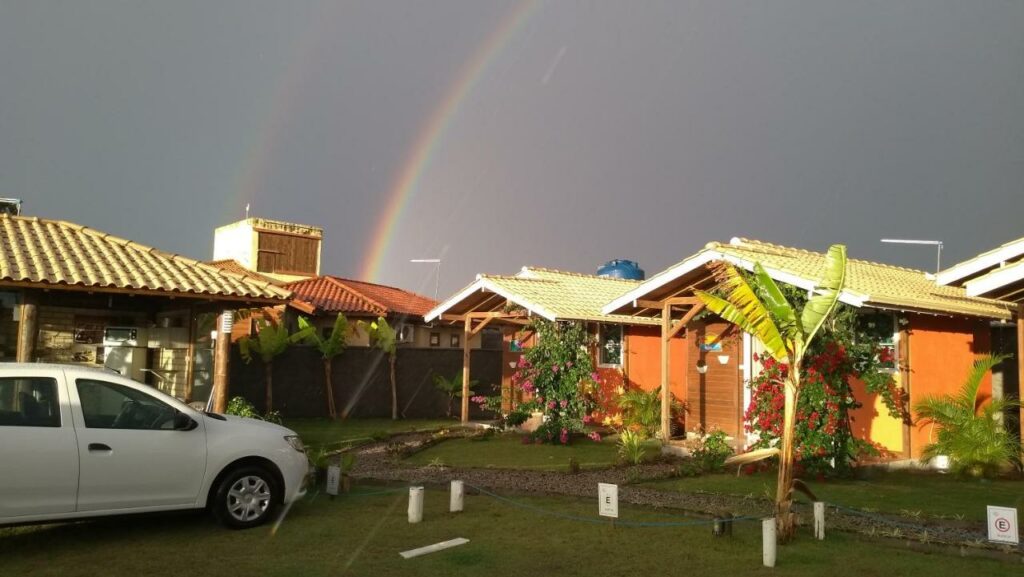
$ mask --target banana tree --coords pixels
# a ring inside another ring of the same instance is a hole
[[[306,343],[311,345],[319,351],[323,360],[325,394],[327,402],[329,416],[332,420],[337,418],[336,406],[332,384],[332,360],[344,351],[347,345],[347,338],[349,331],[349,322],[343,314],[338,314],[330,334],[326,338],[320,335],[305,317],[299,317],[298,322],[300,328],[304,330],[309,328],[310,332],[306,337]]]
[[[378,319],[370,324],[370,336],[374,346],[388,355],[390,380],[392,396],[392,419],[397,421],[398,417],[397,387],[395,370],[397,351],[397,333],[387,322],[383,317],[379,317]]]
[[[775,507],[779,538],[784,542],[794,537],[795,519],[791,512],[794,487],[806,487],[792,475],[796,407],[801,389],[801,367],[807,348],[836,307],[846,279],[846,250],[844,245],[832,245],[826,255],[823,274],[803,309],[798,313],[760,263],[754,263],[751,281],[730,265],[724,265],[721,287],[726,295],[722,297],[702,291],[695,292],[709,310],[759,339],[772,357],[788,366],[784,384],[784,415],[781,447],[753,451],[733,458],[727,463],[742,464],[779,456],[779,466]]]
[[[269,321],[265,319],[258,319],[256,337],[247,336],[240,339],[239,343],[241,356],[246,363],[250,363],[256,355],[264,363],[265,377],[265,412],[269,413],[272,409],[273,396],[272,389],[273,362],[275,358],[284,352],[292,345],[303,341],[313,331],[313,327],[307,326],[294,333],[290,333],[284,325],[271,317]]]

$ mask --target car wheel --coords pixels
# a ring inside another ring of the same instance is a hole
[[[279,489],[273,475],[262,467],[243,467],[226,474],[218,485],[212,506],[214,515],[221,523],[230,528],[241,529],[258,526],[271,518],[281,497]]]

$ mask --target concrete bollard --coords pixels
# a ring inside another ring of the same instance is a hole
[[[450,513],[462,512],[464,507],[464,483],[460,480],[452,480],[450,486]]]
[[[417,487],[410,487],[409,492],[408,519],[409,523],[418,523],[422,521],[423,515],[423,510],[424,488],[421,486]]]
[[[821,540],[825,539],[825,502],[814,502],[813,506],[814,514],[814,534],[816,539]]]
[[[776,522],[775,518],[762,519],[763,549],[763,564],[767,567],[774,567],[776,562],[777,534]]]

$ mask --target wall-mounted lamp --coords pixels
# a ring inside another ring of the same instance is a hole
[[[518,364],[514,361],[510,361],[508,364],[510,368],[515,369],[517,365]]]
[[[725,354],[718,354],[717,358],[720,364],[724,365],[728,364],[730,357],[729,355]]]
[[[696,367],[696,369],[699,374],[703,374],[707,373],[708,369],[708,368],[707,364],[703,361],[698,361]]]

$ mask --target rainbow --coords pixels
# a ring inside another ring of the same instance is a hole
[[[537,3],[533,0],[527,0],[517,4],[502,20],[500,24],[468,61],[464,64],[452,85],[420,130],[407,158],[390,187],[384,209],[374,229],[367,254],[358,278],[367,281],[376,282],[394,236],[394,232],[404,213],[406,207],[418,188],[423,175],[463,102],[483,76],[484,72],[527,19]]]

